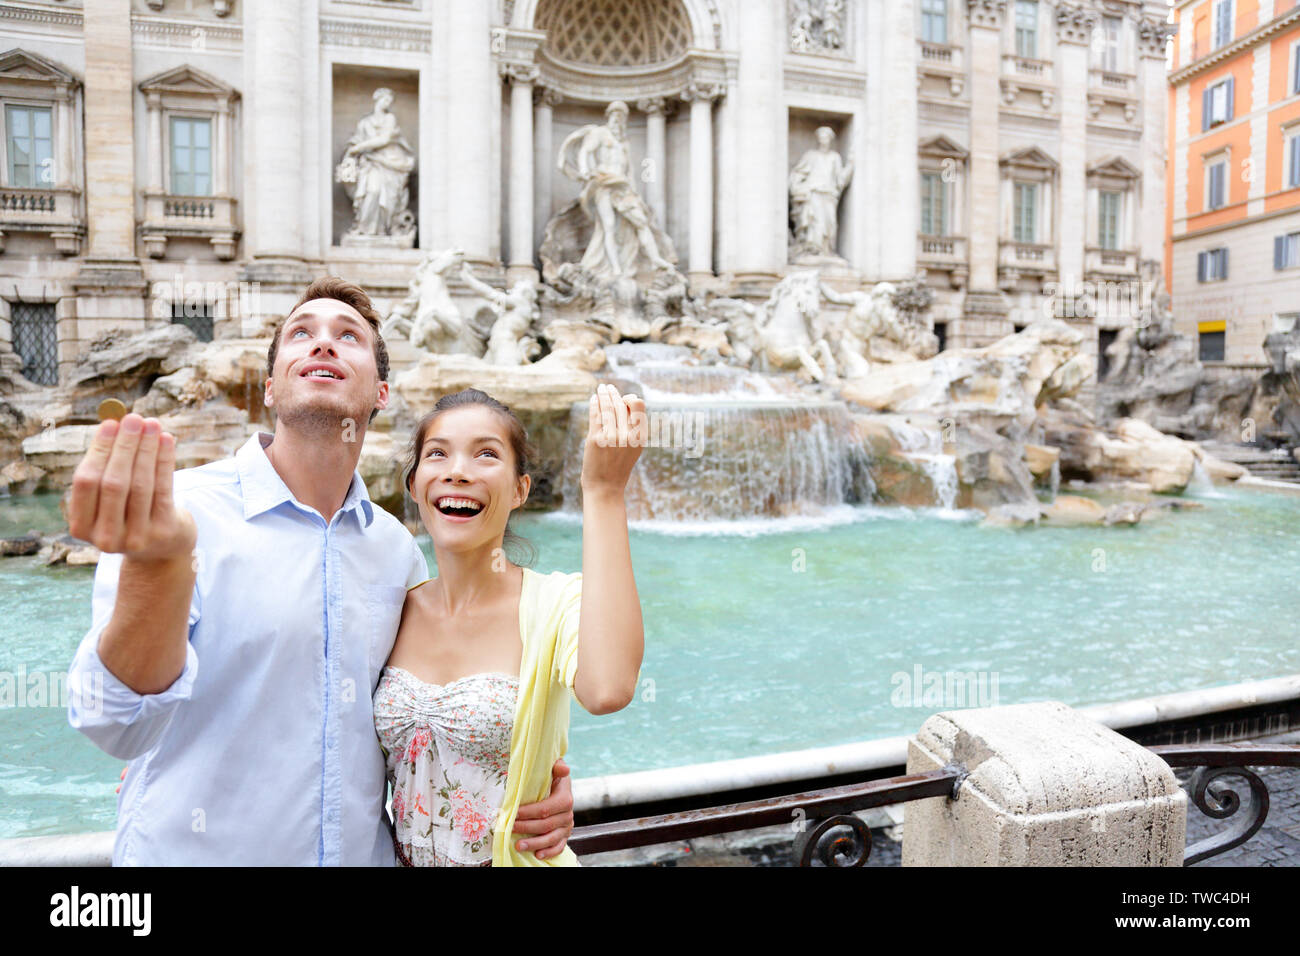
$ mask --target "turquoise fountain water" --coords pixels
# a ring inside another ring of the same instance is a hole
[[[830,517],[743,521],[694,529],[690,537],[662,533],[654,521],[632,531],[632,550],[646,621],[646,654],[638,696],[625,711],[595,718],[574,707],[569,759],[577,776],[621,772],[842,743],[912,732],[935,710],[908,686],[917,672],[995,674],[999,704],[1048,699],[1083,705],[1300,672],[1300,591],[1294,585],[1300,562],[1300,498],[1220,488],[1204,507],[1134,527],[991,529],[947,512],[841,505]],[[62,707],[0,707],[0,837],[110,829],[114,824],[116,780],[122,766],[68,727]],[[31,557],[0,560],[0,673],[63,673],[89,621],[90,570],[41,568]],[[572,515],[523,516],[517,528],[539,547],[538,571],[580,569],[580,525]],[[62,527],[54,500],[0,499],[0,536]]]

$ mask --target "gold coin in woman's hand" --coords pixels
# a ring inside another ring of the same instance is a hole
[[[120,421],[127,413],[127,409],[124,403],[115,398],[107,398],[100,402],[97,412],[100,422],[110,419]]]

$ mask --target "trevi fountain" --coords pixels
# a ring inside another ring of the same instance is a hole
[[[529,508],[517,529],[540,547],[542,569],[578,566],[580,541],[577,476],[587,397],[603,381],[647,399],[647,444],[629,493],[634,555],[648,627],[643,689],[632,707],[599,723],[575,713],[571,762],[582,777],[910,733],[925,713],[890,705],[890,675],[916,667],[999,673],[1002,702],[1052,698],[1079,705],[1300,670],[1293,634],[1300,537],[1297,502],[1208,451],[1198,439],[1233,442],[1244,420],[1300,438],[1300,331],[1269,340],[1275,368],[1258,387],[1225,394],[1203,378],[1190,345],[1173,332],[1167,296],[1155,282],[1134,328],[1117,338],[1094,404],[1078,399],[1093,370],[1079,331],[1045,305],[1040,320],[984,348],[939,348],[922,279],[859,286],[835,253],[839,197],[856,172],[827,127],[789,172],[789,271],[764,294],[728,277],[693,283],[647,199],[628,152],[626,104],[610,102],[601,121],[575,129],[554,153],[555,168],[579,193],[545,224],[538,271],[488,277],[456,247],[425,250],[404,294],[387,303],[383,332],[392,356],[392,402],[365,431],[360,468],[372,498],[420,530],[400,488],[399,463],[414,422],[444,393],[475,385],[517,410],[539,450]],[[261,402],[270,322],[204,343],[178,323],[97,339],[60,387],[32,386],[11,363],[0,365],[0,523],[6,644],[28,671],[60,672],[88,622],[93,548],[65,537],[57,501],[86,446],[99,401],[115,396],[177,436],[184,467],[230,455],[253,430],[272,427]],[[117,765],[69,730],[59,709],[7,712],[0,765],[15,810],[4,817],[0,837],[111,827]],[[391,111],[392,92],[378,88],[334,170],[353,207],[342,244],[375,250],[413,248],[409,184],[414,154]]]

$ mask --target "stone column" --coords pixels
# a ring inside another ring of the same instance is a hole
[[[1086,233],[1087,172],[1086,168],[1089,70],[1089,47],[1098,17],[1097,13],[1078,4],[1062,3],[1057,8],[1057,56],[1061,90],[1058,198],[1057,264],[1061,285],[1068,295],[1083,281],[1085,246],[1092,239]]]
[[[146,324],[145,283],[135,248],[136,203],[135,190],[131,9],[129,0],[86,0],[83,8],[85,67],[85,185],[87,250],[78,275],[72,284],[77,296],[76,340],[82,346],[112,327],[138,328]],[[61,359],[73,350],[60,348]]]
[[[871,208],[864,208],[853,183],[848,186],[855,220],[852,237],[866,239],[853,249],[852,261],[868,281],[911,279],[915,275],[919,210],[919,174],[917,160],[917,98],[915,10],[911,0],[888,0],[877,7],[881,14],[875,28],[868,31],[878,48],[878,75],[872,86],[869,141],[874,153],[876,195],[870,197]],[[855,178],[862,173],[862,163],[856,163]],[[870,236],[864,237],[861,223],[863,219]],[[869,180],[862,181],[866,193]]]
[[[1181,867],[1184,855],[1187,799],[1168,764],[1143,747],[1061,703],[1047,702],[942,712],[928,719],[908,745],[907,774],[920,773],[958,764],[968,773],[953,796],[911,801],[906,806],[902,860],[904,866],[1108,866]]]
[[[644,185],[647,204],[654,214],[658,226],[666,230],[666,128],[665,121],[666,105],[663,98],[638,100],[636,107],[647,114],[646,157],[649,166],[645,176],[638,176]]]
[[[533,263],[533,196],[534,177],[533,154],[535,147],[533,136],[533,85],[539,75],[537,67],[503,63],[501,73],[511,85],[511,125],[509,195],[510,240],[508,280],[538,277]]]
[[[1139,266],[1144,259],[1163,263],[1164,254],[1166,211],[1166,187],[1168,83],[1165,70],[1166,24],[1157,18],[1148,17],[1138,23],[1138,79],[1142,101],[1140,118],[1141,130],[1142,181],[1133,195],[1137,205],[1134,214],[1139,216],[1137,237]]]
[[[306,115],[306,76],[316,71],[314,47],[309,53],[302,42],[305,7],[312,0],[286,0],[282,2],[249,4],[245,12],[244,84],[247,106],[244,142],[244,245],[249,261],[241,278],[259,283],[258,294],[251,303],[250,327],[287,312],[311,278],[305,255],[303,181],[307,164],[329,160],[306,154],[303,125]]]
[[[492,53],[491,25],[494,4],[440,1],[434,4],[434,58],[442,59],[448,85],[444,94],[444,147],[442,188],[446,190],[445,213],[450,233],[444,238],[459,245],[470,263],[487,269],[500,268],[500,166],[501,84]]]
[[[998,289],[998,260],[1001,217],[999,207],[1000,182],[998,117],[1000,108],[1001,29],[1006,7],[1004,0],[968,0],[970,76],[970,214],[968,252],[970,272],[969,283],[970,294],[1001,299]]]
[[[726,138],[725,157],[719,165],[728,172],[719,183],[720,223],[718,271],[734,273],[743,294],[765,297],[786,267],[788,224],[787,180],[789,127],[783,87],[783,57],[788,46],[787,7],[783,2],[746,5],[745,14],[736,20],[737,51],[736,78],[722,103],[721,135]]]
[[[682,99],[690,104],[690,164],[691,174],[689,186],[689,254],[688,277],[694,287],[713,277],[713,177],[712,100],[721,93],[718,87],[692,83],[681,95]]]
[[[545,228],[552,215],[552,178],[556,160],[553,136],[553,111],[562,99],[561,95],[553,90],[540,87],[537,91],[534,136],[535,146],[534,161],[535,185],[534,248],[539,249],[544,238]]]

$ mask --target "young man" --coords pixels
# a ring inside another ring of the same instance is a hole
[[[70,532],[105,552],[94,577],[93,622],[69,670],[69,721],[106,752],[130,761],[119,801],[114,865],[394,865],[394,853],[384,805],[385,766],[373,723],[371,695],[395,639],[406,588],[427,579],[427,564],[413,538],[397,520],[372,504],[356,468],[367,423],[389,401],[388,360],[376,312],[362,289],[332,276],[313,282],[272,336],[264,401],[277,415],[274,435],[256,434],[232,458],[174,474],[175,440],[156,421],[135,415],[102,423],[75,474],[68,509]],[[527,808],[515,832],[535,835],[520,847],[548,857],[562,850],[572,828],[572,795],[562,762],[550,798]]]

